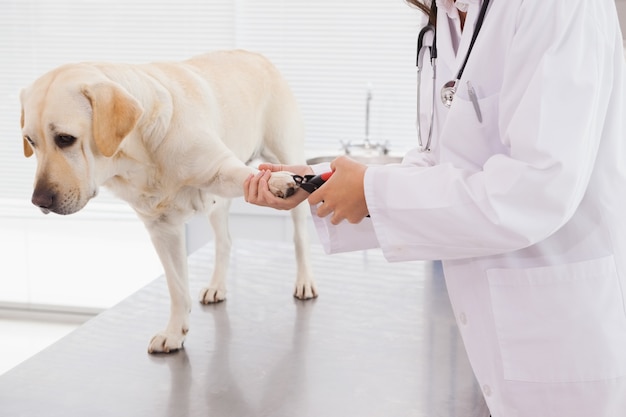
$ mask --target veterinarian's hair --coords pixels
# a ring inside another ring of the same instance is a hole
[[[427,1],[429,0],[405,0],[408,4],[416,7],[422,11],[427,15],[429,19],[429,23],[435,25],[436,21],[436,16],[432,8],[432,4],[435,0]]]

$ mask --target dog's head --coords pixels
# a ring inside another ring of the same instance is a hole
[[[41,208],[44,213],[72,214],[82,209],[98,190],[97,160],[113,157],[123,140],[135,127],[142,113],[141,106],[124,88],[108,79],[93,67],[85,64],[76,64],[61,67],[44,75],[21,93],[21,123],[25,156],[29,157],[34,153],[37,159],[37,166],[32,203]]]

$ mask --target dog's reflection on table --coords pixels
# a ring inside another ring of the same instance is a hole
[[[315,305],[315,299],[305,302],[294,299],[295,309],[291,343],[280,346],[259,346],[255,356],[251,357],[248,350],[237,349],[232,338],[246,338],[245,334],[237,334],[231,325],[227,303],[223,303],[203,306],[201,314],[205,317],[212,316],[213,326],[210,330],[213,336],[208,339],[209,346],[204,346],[202,350],[209,360],[201,360],[202,368],[192,365],[187,351],[183,349],[170,355],[152,356],[154,362],[166,363],[170,370],[171,384],[167,406],[163,413],[164,417],[181,417],[203,415],[218,417],[235,416],[284,416],[291,415],[291,411],[295,405],[302,410],[302,416],[307,415],[307,404],[310,399],[306,385],[308,332],[310,318]],[[203,399],[199,411],[193,408],[199,397]],[[248,369],[246,363],[251,365]]]

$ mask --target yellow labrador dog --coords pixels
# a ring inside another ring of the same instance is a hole
[[[243,182],[255,169],[245,164],[254,158],[286,164],[304,164],[303,128],[296,102],[286,82],[272,64],[260,55],[244,51],[219,51],[180,62],[135,65],[108,63],[83,63],[61,66],[40,77],[21,93],[24,152],[27,157],[35,153],[38,162],[32,202],[45,213],[70,214],[81,210],[103,185],[129,204],[145,224],[164,268],[171,299],[171,314],[166,328],[154,336],[149,344],[148,352],[169,352],[181,348],[189,326],[190,299],[184,233],[184,222],[196,212],[207,212],[215,234],[216,260],[210,284],[199,294],[202,303],[218,302],[225,299],[225,281],[230,252],[230,240],[227,221],[231,198],[243,195]],[[310,268],[305,206],[292,210],[297,267],[295,296],[304,299],[315,297],[316,291]],[[276,196],[288,196],[296,185],[290,173],[272,173],[270,188]]]

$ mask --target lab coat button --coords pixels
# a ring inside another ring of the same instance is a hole
[[[492,392],[491,388],[490,386],[485,384],[482,388],[483,390],[484,395],[488,397],[491,396]]]
[[[459,315],[459,320],[462,325],[466,325],[467,323],[467,318],[464,312]]]

